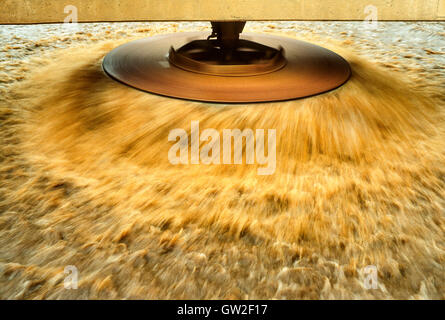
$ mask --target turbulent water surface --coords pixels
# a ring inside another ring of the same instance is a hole
[[[278,103],[247,105],[218,105],[171,99],[133,90],[104,76],[100,63],[106,53],[118,45],[136,38],[177,31],[210,30],[206,23],[142,23],[80,24],[77,29],[59,25],[0,26],[0,298],[51,299],[59,298],[228,299],[432,298],[445,299],[445,70],[445,36],[443,23],[379,23],[376,29],[359,22],[304,22],[256,23],[245,26],[250,31],[275,33],[317,43],[342,54],[352,64],[353,76],[346,85],[329,93],[305,99]],[[176,127],[190,131],[190,122],[199,120],[201,129],[277,129],[277,167],[274,175],[258,176],[258,165],[173,165],[168,161],[169,132]],[[64,289],[65,267],[74,265],[79,273],[78,290]],[[367,289],[364,268],[371,265],[377,268],[378,289]]]

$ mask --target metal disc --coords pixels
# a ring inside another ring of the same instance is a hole
[[[120,46],[111,51],[103,60],[103,68],[108,75],[117,80],[132,87],[145,91],[166,96],[191,100],[214,102],[239,103],[283,101],[316,95],[337,88],[345,83],[351,75],[351,70],[347,61],[337,54],[329,50],[316,45],[290,38],[270,35],[243,33],[240,38],[277,48],[283,46],[287,65],[278,71],[261,75],[232,77],[209,75],[196,73],[184,70],[169,63],[168,54],[170,47],[178,48],[193,40],[204,39],[209,35],[205,32],[192,32],[156,36],[130,42]]]

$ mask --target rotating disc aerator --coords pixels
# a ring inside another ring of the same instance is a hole
[[[348,62],[336,53],[316,45],[301,41],[279,36],[247,33],[240,35],[246,22],[240,22],[212,22],[212,32],[210,36],[204,32],[190,32],[156,36],[127,43],[114,49],[104,58],[103,68],[107,74],[116,80],[135,88],[152,93],[178,98],[201,101],[234,103],[267,102],[288,100],[316,95],[339,87],[349,80],[351,72]]]

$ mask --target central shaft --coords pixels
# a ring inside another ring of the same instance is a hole
[[[211,22],[212,28],[212,35],[210,35],[208,39],[217,37],[217,42],[221,49],[223,54],[223,61],[231,61],[233,54],[233,52],[238,46],[240,34],[243,30],[246,23],[246,21],[237,21],[235,22]]]

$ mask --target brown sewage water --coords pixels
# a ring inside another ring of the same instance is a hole
[[[131,89],[108,78],[101,70],[101,58],[118,44],[153,34],[191,30],[208,30],[207,24],[84,24],[75,32],[55,26],[4,27],[12,33],[2,34],[0,73],[0,298],[27,299],[141,298],[146,299],[302,299],[358,298],[371,299],[445,298],[445,92],[443,24],[383,24],[376,30],[363,30],[359,23],[309,23],[251,23],[249,31],[272,32],[318,43],[340,53],[352,64],[353,76],[345,86],[324,95],[289,102],[249,105],[217,105],[165,98]],[[277,129],[276,172],[269,176],[258,176],[256,165],[192,165],[174,166],[168,161],[169,131],[175,128],[190,130],[190,122],[199,120],[201,129]],[[78,290],[64,289],[64,267],[74,265],[79,271]],[[364,267],[377,266],[379,289],[366,290]]]

